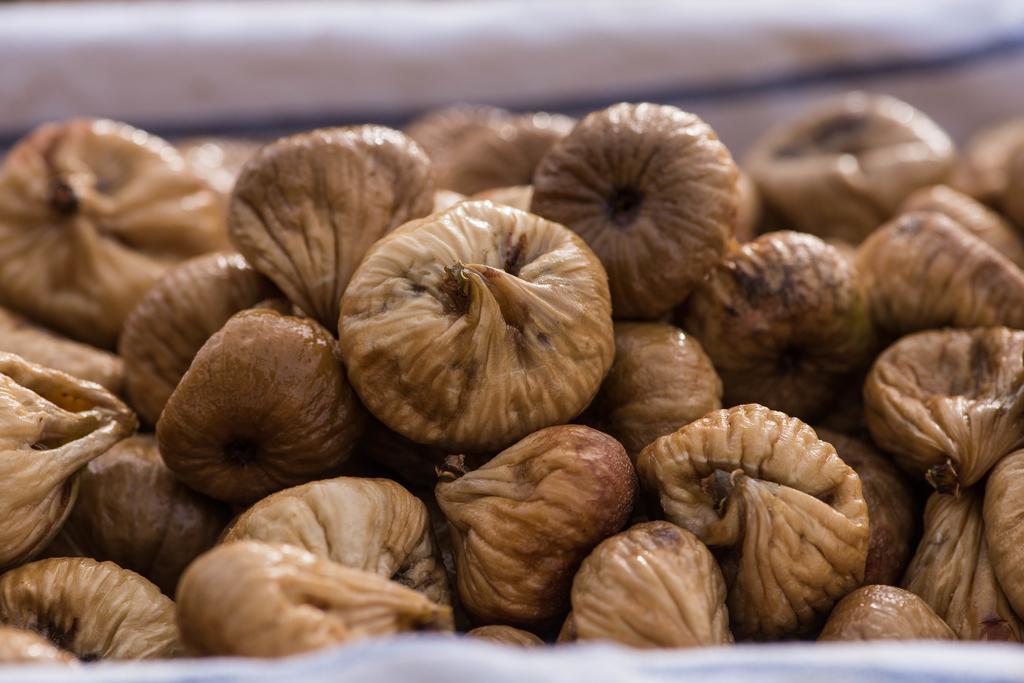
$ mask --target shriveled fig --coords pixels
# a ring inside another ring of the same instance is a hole
[[[498,126],[509,121],[513,116],[506,110],[491,106],[461,103],[428,111],[410,123],[402,130],[422,147],[436,167],[445,168],[454,152],[465,139],[478,131]]]
[[[254,140],[239,138],[191,138],[174,142],[176,146],[189,166],[196,174],[205,179],[218,192],[225,196],[230,195],[238,175],[244,165],[258,150],[262,144]]]
[[[79,119],[64,123],[42,125],[16,145],[6,156],[0,173],[0,303],[72,338],[105,348],[114,347],[124,319],[165,269],[177,261],[227,246],[217,194],[188,168],[176,150],[164,141],[124,124],[106,120]]]
[[[995,327],[962,330],[952,329],[922,332],[902,338],[879,355],[864,385],[866,420],[875,443],[894,456],[905,470],[925,477],[939,492],[950,493],[978,482],[999,459],[1024,443],[1024,331]]]
[[[434,200],[434,182],[429,160],[417,144],[398,131],[372,125],[318,130],[283,138],[261,149],[241,170],[231,198],[228,222],[232,242],[254,267],[274,281],[294,304],[332,330],[337,322],[341,295],[370,245],[401,224],[432,212]]]
[[[31,630],[7,626],[0,626],[0,665],[11,664],[72,664],[78,661],[75,656],[54,646],[47,638]]]
[[[1024,615],[1024,522],[1024,451],[1018,450],[1005,457],[992,469],[985,487],[984,502],[984,527],[989,559],[998,582],[1018,615]]]
[[[575,640],[608,640],[639,648],[680,648],[727,644],[733,642],[726,605],[726,585],[715,559],[705,545],[688,531],[664,521],[654,521],[637,525],[602,542],[583,562],[573,581],[571,598]]]
[[[929,498],[925,510],[923,536],[904,578],[903,587],[921,597],[964,640],[988,640],[1020,642],[1024,636],[1024,627],[1013,611],[994,573],[985,536],[983,516],[983,491],[979,488],[972,488],[954,496],[935,493]]]
[[[136,417],[126,406],[100,386],[26,361],[17,356],[0,352],[0,568],[19,564],[39,553],[57,533],[73,506],[78,492],[78,472],[87,464],[133,432],[137,424]]]
[[[86,558],[51,558],[30,563],[0,575],[0,623],[34,631],[44,636],[57,647],[85,661],[172,658],[183,654],[175,623],[175,604],[154,585],[134,572],[122,568],[111,562],[99,562]]]
[[[614,313],[617,318],[656,318],[681,303],[721,257],[736,221],[738,201],[736,164],[713,130],[697,116],[670,106],[622,103],[586,116],[571,133],[547,154],[535,173],[531,211],[573,229],[595,250],[608,272]]]
[[[334,339],[313,320],[282,315],[266,308],[238,312],[204,344],[167,402],[156,428],[161,455],[170,469],[191,488],[217,499],[234,503],[251,503],[269,493],[313,479],[346,461],[363,427],[364,413],[345,378]]]
[[[758,403],[806,419],[817,419],[852,378],[870,363],[875,341],[867,302],[853,265],[832,247],[813,235],[785,231],[766,234],[729,252],[687,302],[684,325],[706,349],[724,384],[724,405]]]
[[[863,582],[869,540],[868,511],[857,474],[837,456],[835,449],[799,420],[758,405],[743,405],[710,414],[644,448],[636,464],[643,486],[657,496],[667,519],[690,531],[717,553],[729,591],[727,606],[736,638],[768,640],[810,631],[827,615],[836,601]]]
[[[989,205],[999,205],[1008,186],[1008,177],[1010,158],[1013,153],[1024,144],[1024,118],[1012,118],[984,128],[972,135],[967,142],[951,180],[953,187]]]
[[[473,195],[472,199],[479,200],[486,200],[505,205],[525,211],[529,211],[531,206],[533,194],[533,185],[518,185],[512,186],[495,188],[483,191]]]
[[[519,441],[476,470],[462,474],[457,460],[443,473],[436,489],[437,502],[449,521],[457,563],[458,592],[464,607],[478,622],[523,625],[537,625],[562,616],[568,606],[571,579],[580,562],[599,542],[618,531],[627,522],[636,494],[636,475],[622,446],[611,437],[585,426],[567,425],[540,430]]]
[[[218,546],[198,558],[186,571],[177,590],[177,618],[182,640],[192,653],[200,655],[228,655],[262,657],[281,657],[368,638],[388,636],[409,631],[451,631],[451,609],[428,600],[423,594],[369,572],[353,569],[291,546],[241,541]]]
[[[824,237],[838,237],[856,245],[894,213],[904,198],[916,189],[944,181],[951,169],[955,151],[948,135],[927,116],[910,105],[892,97],[853,92],[827,102],[806,115],[776,127],[754,144],[744,165],[757,184],[768,207],[794,228]]]
[[[914,593],[888,585],[866,585],[843,598],[834,608],[818,639],[820,641],[926,640],[958,640],[957,634],[935,612],[931,607]]]
[[[475,628],[466,633],[467,638],[482,640],[504,645],[526,648],[544,646],[544,641],[532,633],[512,627],[503,625],[488,625]]]
[[[434,195],[433,208],[434,213],[446,210],[450,208],[459,202],[465,200],[466,196],[460,193],[448,190],[437,190]]]
[[[339,328],[341,349],[353,386],[368,409],[388,427],[417,442],[459,451],[495,451],[538,429],[574,418],[590,403],[613,360],[614,344],[606,275],[597,258],[581,239],[564,227],[525,212],[484,201],[462,202],[448,211],[408,224],[373,246],[355,274],[343,298]]]
[[[44,553],[50,557],[78,556],[111,561],[126,569],[137,572],[154,583],[167,595],[172,595],[182,571],[198,555],[214,545],[228,521],[228,512],[225,507],[197,494],[180,482],[163,463],[154,438],[149,435],[138,435],[120,442],[104,454],[89,463],[79,475],[79,491],[76,503],[61,531]]]
[[[741,170],[738,176],[737,186],[739,199],[736,223],[734,234],[735,239],[741,243],[749,241],[756,237],[762,222],[764,212],[760,192],[750,175]]]

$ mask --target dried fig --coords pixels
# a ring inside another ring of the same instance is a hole
[[[697,340],[674,326],[662,323],[631,323],[619,322],[614,324],[615,346],[615,360],[596,397],[581,418],[582,422],[609,434],[621,442],[634,461],[641,449],[658,438],[710,412],[721,408],[722,384],[710,360]]]
[[[500,125],[509,121],[512,117],[508,111],[490,106],[461,103],[428,111],[404,127],[404,132],[421,146],[436,167],[443,168],[448,164],[452,154],[466,137],[478,131]]]
[[[670,106],[622,103],[589,115],[544,157],[535,174],[531,211],[573,229],[592,247],[608,271],[614,315],[618,318],[656,318],[682,302],[721,257],[736,221],[738,204],[737,169],[726,147],[699,117]]]
[[[533,185],[517,185],[519,186],[500,187],[482,191],[474,195],[471,199],[478,200],[486,200],[512,207],[524,211],[529,211],[531,206],[533,195]]]
[[[266,308],[239,312],[205,343],[167,402],[157,426],[158,447],[168,467],[189,486],[216,499],[234,503],[249,503],[280,489],[309,481],[346,461],[362,429],[365,416],[345,378],[333,338],[313,320],[282,315]]]
[[[1012,610],[993,572],[983,526],[983,492],[977,487],[953,496],[936,493],[929,498],[925,510],[923,536],[904,578],[903,587],[921,597],[964,640],[1021,641],[1024,628]]]
[[[571,597],[575,640],[608,640],[639,648],[671,647],[679,648],[728,644],[733,642],[726,605],[726,585],[718,566],[710,551],[691,533],[667,522],[657,521],[637,525],[602,542],[583,562],[573,582]]]
[[[532,633],[512,627],[503,625],[488,625],[475,628],[466,633],[467,638],[483,640],[504,645],[526,648],[544,646],[544,641]]]
[[[261,144],[254,140],[231,138],[192,138],[178,141],[175,144],[188,165],[197,175],[205,179],[218,192],[225,196],[230,195],[241,168],[258,150]]]
[[[622,446],[609,436],[584,426],[568,425],[539,430],[511,446],[477,469],[462,475],[457,461],[444,473],[436,489],[437,502],[449,522],[456,554],[458,592],[464,607],[478,622],[535,625],[560,617],[567,608],[572,577],[580,562],[596,544],[621,529],[628,519],[636,493],[636,475]]]
[[[1024,614],[1024,517],[1024,451],[1018,450],[1002,459],[992,470],[985,487],[984,502],[984,525],[989,559],[998,582],[1018,615]]]
[[[1007,187],[1002,197],[1001,205],[1008,216],[1019,228],[1024,229],[1024,144],[1021,144],[1012,154],[1009,161]]]
[[[1014,118],[982,129],[968,139],[951,181],[955,188],[981,201],[991,205],[998,205],[1008,186],[1008,172],[1011,155],[1024,143],[1024,118]]]
[[[950,137],[927,116],[906,103],[891,97],[854,92],[830,101],[800,119],[774,128],[753,145],[745,166],[757,184],[767,205],[795,229],[825,237],[838,237],[856,245],[893,214],[904,198],[916,189],[943,181],[950,172],[955,152]]]
[[[738,194],[739,198],[735,232],[735,239],[742,243],[754,239],[758,233],[762,221],[763,209],[760,193],[755,183],[748,173],[740,171],[737,183]]]
[[[849,381],[869,364],[874,350],[874,335],[866,299],[854,266],[835,249],[813,235],[785,231],[766,234],[729,252],[687,302],[684,325],[706,349],[724,384],[724,405],[757,403],[803,418],[816,419]]]
[[[839,458],[831,445],[819,439],[812,428],[796,419],[758,405],[743,405],[709,414],[644,448],[636,464],[643,486],[658,496],[667,519],[694,533],[718,555],[729,590],[727,605],[736,638],[768,640],[811,631],[837,600],[862,583],[869,541],[868,513],[857,474]]]
[[[56,535],[75,502],[78,490],[77,474],[81,468],[134,431],[137,423],[134,415],[126,406],[100,386],[26,361],[17,356],[0,352],[0,568],[21,563],[37,554]]]
[[[228,521],[227,509],[197,494],[176,479],[162,461],[154,437],[140,434],[120,442],[104,454],[89,463],[79,475],[79,491],[77,501],[64,526],[45,552],[50,557],[78,556],[111,561],[126,569],[137,572],[154,583],[167,595],[173,595],[179,576],[191,560],[214,545]]]
[[[443,211],[466,199],[466,196],[457,192],[446,190],[437,190],[434,195],[433,208],[434,213]]]
[[[1000,327],[921,332],[902,338],[879,356],[863,385],[867,423],[876,444],[893,455],[905,470],[923,476],[940,492],[955,493],[960,486],[970,486],[979,481],[999,459],[1024,443],[1024,332]]]
[[[0,666],[8,664],[72,664],[78,661],[73,655],[54,646],[51,642],[41,635],[30,630],[6,626],[0,626]]]
[[[218,546],[200,557],[186,571],[177,589],[178,624],[183,641],[193,654],[280,657],[367,638],[388,636],[407,631],[451,630],[451,609],[428,600],[423,594],[369,572],[352,569],[291,546],[242,541]]]
[[[410,220],[431,213],[434,201],[434,183],[429,160],[419,147],[402,133],[379,126],[362,126],[349,128],[317,130],[284,138],[262,148],[242,169],[231,197],[228,222],[232,242],[257,270],[270,277],[294,304],[332,330],[338,319],[340,297],[368,248],[386,233]]]
[[[215,253],[193,259],[172,269],[149,290],[125,322],[118,350],[125,362],[125,384],[129,401],[148,424],[155,426],[167,401],[202,345],[236,313],[280,294],[270,281],[252,269],[242,256],[232,253]]]
[[[888,585],[867,585],[847,595],[834,608],[818,639],[820,641],[926,640],[957,640],[957,635],[935,612],[931,607],[914,593]]]
[[[447,211],[407,225],[373,246],[356,272],[343,299],[339,328],[341,349],[353,386],[369,410],[390,428],[415,441],[459,451],[494,451],[542,427],[563,423],[579,414],[593,398],[614,357],[614,344],[606,276],[596,256],[578,237],[562,226],[524,212],[483,201],[461,203]]]
[[[44,636],[56,646],[85,661],[169,658],[183,655],[175,623],[175,604],[154,585],[137,574],[111,563],[84,558],[51,558],[30,563],[0,575],[0,623],[34,631]]]
[[[150,286],[173,262],[227,246],[216,192],[189,170],[175,149],[162,140],[124,124],[103,120],[82,119],[39,127],[9,152],[0,170],[0,276],[0,303],[75,339],[106,348],[113,348],[125,318]]]

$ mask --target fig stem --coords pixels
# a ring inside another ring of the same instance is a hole
[[[51,207],[59,214],[63,216],[70,216],[77,212],[79,205],[79,200],[72,186],[63,178],[58,176],[52,179],[50,183],[48,200]]]
[[[438,478],[439,482],[453,482],[467,473],[466,462],[466,456],[461,454],[455,454],[446,456],[443,463],[435,468],[435,472]]]
[[[960,491],[960,485],[958,473],[955,463],[951,459],[947,458],[944,463],[932,466],[926,473],[926,479],[933,487],[939,493],[958,496]]]
[[[714,509],[721,515],[723,511],[725,503],[732,491],[734,483],[733,479],[733,475],[723,470],[716,469],[713,473],[701,480],[701,488],[711,499]]]

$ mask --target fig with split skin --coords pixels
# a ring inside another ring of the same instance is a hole
[[[827,641],[925,640],[958,640],[957,635],[929,605],[914,593],[888,585],[867,585],[847,595],[836,605],[818,638],[818,642]]]

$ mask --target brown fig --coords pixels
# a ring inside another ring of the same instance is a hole
[[[989,559],[998,582],[1017,615],[1024,614],[1024,517],[1024,451],[1018,450],[1005,457],[992,469],[985,487],[984,502],[984,527]]]
[[[867,585],[847,595],[836,605],[817,641],[930,640],[957,640],[957,635],[927,603],[911,592],[888,585]]]
[[[452,155],[465,138],[479,131],[508,122],[512,117],[508,111],[496,107],[461,103],[428,111],[407,125],[404,129],[405,134],[419,144],[429,157],[435,167],[443,168],[447,166]]]
[[[7,626],[0,626],[0,665],[15,664],[72,664],[78,661],[75,656],[54,646],[47,638],[31,630]]]
[[[734,238],[741,243],[753,240],[759,232],[764,214],[761,196],[756,184],[750,176],[741,170],[738,176],[737,186],[739,199]]]
[[[1019,229],[1024,229],[1024,144],[1020,144],[1012,154],[1009,161],[1007,187],[1003,194],[1001,204],[1006,213]]]
[[[984,203],[995,206],[999,205],[1008,187],[1010,158],[1015,151],[1024,144],[1024,118],[1012,118],[981,129],[968,139],[951,180],[953,187]]]
[[[510,646],[526,648],[544,646],[544,641],[532,633],[512,627],[503,625],[488,625],[475,628],[466,633],[467,638],[489,641],[495,643]]]

